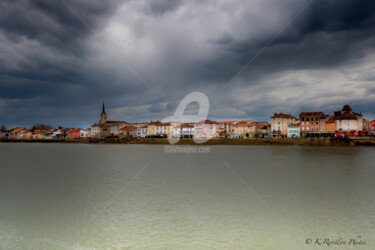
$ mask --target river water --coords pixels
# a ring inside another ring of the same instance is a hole
[[[166,153],[163,145],[38,144],[0,143],[0,249],[101,249],[105,248],[178,249],[321,249],[375,249],[375,180],[374,147],[313,147],[291,146],[212,146],[209,153]],[[354,246],[352,239],[362,244]],[[330,246],[323,242],[329,238]]]

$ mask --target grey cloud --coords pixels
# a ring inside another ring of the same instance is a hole
[[[367,0],[352,1],[346,0],[314,0],[226,89],[222,87],[237,74],[300,9],[307,1],[288,0],[282,1],[227,2],[223,1],[112,1],[64,0],[99,34],[99,38],[61,1],[23,0],[0,2],[0,75],[0,116],[4,117],[0,123],[13,124],[44,122],[87,126],[97,119],[101,101],[105,101],[109,111],[113,110],[113,119],[139,120],[161,119],[173,113],[180,100],[191,91],[203,91],[209,96],[211,105],[210,116],[219,119],[244,119],[257,118],[265,121],[274,112],[295,112],[320,109],[330,113],[333,105],[341,106],[344,98],[356,109],[374,117],[373,104],[371,97],[374,72],[368,66],[374,53],[375,35],[375,2]],[[320,81],[336,90],[315,88]],[[356,91],[356,82],[365,82],[361,87],[364,93]],[[116,48],[114,41],[119,35],[122,40]],[[145,87],[138,77],[145,80],[152,88]],[[329,81],[320,75],[335,76]],[[350,67],[356,67],[356,71],[349,71]],[[115,55],[109,53],[110,48],[114,50]],[[121,12],[122,7],[127,7],[125,12]]]
[[[149,13],[157,17],[161,16],[167,13],[167,12],[174,11],[181,5],[183,1],[181,0],[155,0],[153,1],[148,1],[146,4],[146,13]]]

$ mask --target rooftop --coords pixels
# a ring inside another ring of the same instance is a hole
[[[273,118],[292,118],[296,119],[295,117],[290,114],[285,114],[281,113],[277,114],[279,113],[275,113],[274,116],[270,117]]]

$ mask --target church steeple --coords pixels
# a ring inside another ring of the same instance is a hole
[[[102,112],[101,114],[105,114],[105,106],[103,101]]]
[[[102,124],[106,123],[106,121],[107,115],[105,111],[105,106],[103,101],[103,103],[102,110],[100,124]]]

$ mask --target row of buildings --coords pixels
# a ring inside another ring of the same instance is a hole
[[[375,120],[370,122],[363,118],[362,114],[353,111],[349,105],[345,105],[341,110],[336,111],[333,115],[325,114],[322,112],[301,112],[298,119],[290,114],[276,113],[271,118],[271,133],[272,137],[284,137],[297,138],[302,136],[307,137],[324,137],[347,136],[356,136],[370,133],[375,130]]]
[[[171,137],[180,138],[201,138],[203,139],[225,137],[236,138],[255,138],[286,137],[290,138],[309,137],[329,137],[367,134],[375,131],[375,121],[369,122],[363,118],[363,114],[353,112],[349,105],[345,105],[342,110],[337,111],[330,115],[325,114],[322,112],[301,112],[298,118],[290,114],[276,113],[271,117],[271,123],[264,121],[242,120],[244,121],[218,121],[206,120],[195,123],[185,123],[173,122],[165,123],[158,121],[152,121],[148,123],[134,123],[130,124],[124,121],[108,121],[104,103],[103,104],[99,122],[94,124],[88,129],[70,128],[66,128],[43,130],[30,130],[20,127],[14,128],[8,131],[0,131],[0,138],[19,139],[67,139],[90,138],[94,139],[117,138],[167,138]]]
[[[86,130],[78,128],[69,128],[49,129],[45,129],[41,130],[41,129],[30,130],[23,127],[17,127],[10,130],[0,131],[0,138],[14,139],[27,140],[31,139],[38,140],[63,139],[69,139],[90,138],[91,134],[90,128]]]
[[[345,105],[342,110],[337,111],[332,115],[325,114],[322,112],[301,112],[298,119],[290,114],[276,113],[271,118],[271,123],[264,121],[242,120],[244,121],[221,121],[217,122],[209,120],[205,120],[197,123],[181,123],[177,122],[163,123],[159,121],[153,121],[146,123],[129,124],[124,121],[107,121],[107,115],[103,104],[100,122],[95,124],[91,128],[91,138],[125,137],[140,138],[155,137],[204,138],[233,137],[261,138],[276,137],[287,137],[291,138],[306,137],[329,137],[367,134],[375,130],[375,121],[369,122],[363,118],[363,114],[354,112],[349,105]]]

